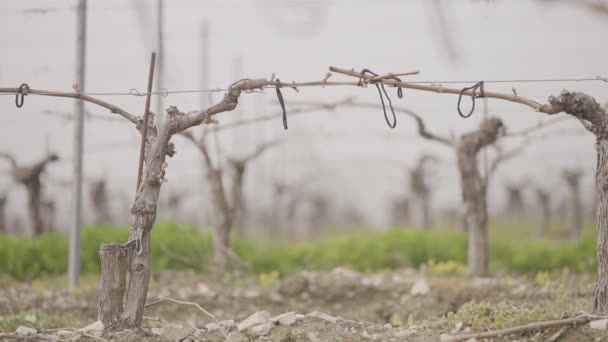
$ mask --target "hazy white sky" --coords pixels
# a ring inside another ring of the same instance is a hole
[[[379,73],[420,70],[421,74],[411,79],[435,81],[469,80],[606,77],[608,18],[575,5],[537,1],[442,1],[450,42],[459,59],[452,60],[443,39],[434,1],[422,0],[346,1],[186,0],[165,2],[165,87],[170,90],[201,89],[201,28],[204,20],[209,24],[209,88],[225,87],[239,78],[269,77],[274,72],[285,82],[321,79],[330,65],[357,69],[368,68]],[[355,205],[364,210],[375,223],[383,223],[387,202],[405,188],[404,167],[412,164],[420,153],[435,153],[443,159],[436,174],[436,207],[455,206],[460,200],[458,175],[450,149],[415,138],[413,121],[401,117],[395,130],[387,128],[380,110],[343,110],[333,114],[310,114],[289,119],[290,129],[284,132],[280,120],[223,134],[220,139],[223,155],[237,155],[254,149],[255,143],[284,136],[288,144],[267,154],[251,170],[247,195],[257,207],[268,203],[272,178],[294,181],[317,169],[321,176],[306,184],[308,191],[328,191],[342,206]],[[76,1],[3,1],[0,10],[0,87],[16,87],[25,82],[33,88],[70,91],[75,78]],[[88,92],[127,92],[132,88],[145,89],[150,51],[155,50],[155,1],[89,1],[86,88]],[[71,114],[75,104],[70,100],[28,96],[22,109],[16,109],[12,96],[0,96],[0,150],[13,152],[21,163],[31,162],[43,155],[48,145],[64,159],[48,169],[51,176],[68,178],[71,172],[72,124],[42,113],[45,109]],[[585,188],[589,193],[594,164],[593,137],[585,135],[561,136],[536,142],[519,157],[504,165],[495,177],[490,192],[495,210],[502,202],[504,182],[518,182],[527,177],[561,194],[560,167],[580,167],[586,171]],[[107,177],[116,196],[132,197],[135,181],[139,137],[128,122],[86,121],[85,173],[88,178]],[[466,121],[456,115],[456,96],[405,90],[402,101],[393,96],[393,102],[423,114],[433,132],[460,134],[476,126],[482,117],[481,110]],[[163,191],[193,191],[186,206],[192,210],[204,202],[198,191],[201,178],[201,156],[185,141],[176,136],[177,156],[169,161],[168,182]],[[570,83],[487,83],[486,90],[510,92],[514,86],[520,94],[542,102],[564,89],[586,92],[605,103],[608,84],[601,82]],[[289,112],[290,101],[320,100],[333,101],[350,95],[366,101],[378,101],[376,89],[340,88],[304,88],[299,93],[283,90]],[[224,113],[217,118],[223,123],[280,111],[273,90],[262,94],[245,95],[237,113]],[[490,114],[500,116],[511,130],[535,124],[544,117],[521,105],[489,100]],[[201,94],[173,94],[164,99],[164,106],[175,105],[184,111],[202,107]],[[144,99],[130,96],[108,96],[102,98],[137,113],[143,111]],[[13,187],[10,200],[11,211],[20,212],[24,202],[22,190]],[[572,119],[556,128],[580,128]],[[51,185],[48,196],[68,193]],[[87,104],[88,111],[105,115],[103,110]],[[70,208],[66,198],[61,210]],[[10,183],[5,175],[0,186]]]

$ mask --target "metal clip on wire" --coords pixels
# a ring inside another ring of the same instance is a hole
[[[383,110],[385,120],[387,124],[390,128],[395,128],[397,123],[395,112],[392,105],[392,102],[387,92],[383,83],[379,84],[372,80],[370,83],[374,84],[378,91],[380,98]],[[374,76],[380,76],[368,69],[363,69],[361,72],[362,76],[359,80],[358,86],[361,86],[365,74],[368,73]],[[388,117],[384,100],[384,96],[388,100],[389,106],[391,110],[392,116],[392,123]],[[403,96],[401,88],[398,88],[397,94],[399,98],[402,98]],[[390,77],[400,82],[402,81],[397,77]]]
[[[283,117],[283,125],[285,130],[289,129],[288,128],[287,118],[285,105],[283,97],[280,89],[282,86],[280,79],[277,78],[275,82],[275,86],[276,92],[280,105],[282,109]]]
[[[15,103],[17,107],[17,108],[21,108],[23,106],[24,102],[24,96],[27,96],[29,92],[29,86],[25,83],[23,83],[18,89],[18,91],[15,98]]]
[[[470,117],[473,113],[475,109],[475,98],[481,98],[485,97],[484,90],[484,83],[485,82],[481,81],[470,87],[463,88],[460,93],[458,101],[457,108],[459,114],[462,118],[466,118]],[[471,109],[467,115],[463,114],[460,108],[461,100],[464,92],[469,90],[472,91],[471,95],[472,105]],[[477,89],[479,89],[479,93],[477,93]]]

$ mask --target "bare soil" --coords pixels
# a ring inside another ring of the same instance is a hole
[[[23,284],[0,290],[0,340],[71,340],[162,341],[169,337],[168,329],[183,333],[185,341],[225,341],[227,336],[234,341],[439,341],[442,334],[458,335],[467,332],[483,331],[544,320],[575,316],[582,311],[591,312],[594,277],[566,274],[529,280],[507,277],[477,279],[463,276],[432,275],[409,269],[388,273],[365,275],[340,267],[331,272],[302,272],[280,279],[239,276],[217,282],[190,272],[165,272],[152,280],[148,302],[169,298],[196,303],[215,316],[220,323],[221,329],[208,324],[216,322],[196,307],[168,302],[158,303],[145,310],[146,322],[141,330],[106,333],[99,338],[84,335],[64,328],[78,329],[96,321],[97,286],[92,284],[73,293],[42,283]],[[288,326],[273,324],[267,334],[260,336],[248,329],[237,332],[237,324],[258,311],[266,311],[273,316],[293,311],[299,314],[296,322]],[[586,325],[564,329],[557,341],[608,341],[608,332],[593,329]],[[546,341],[559,331],[559,327],[544,331],[506,337],[498,340]],[[14,330],[21,325],[38,329],[38,334],[18,335]],[[329,320],[305,316],[314,310],[330,315]]]

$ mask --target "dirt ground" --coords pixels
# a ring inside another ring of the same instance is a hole
[[[552,276],[541,274],[533,279],[504,277],[477,279],[454,275],[429,274],[409,269],[367,276],[341,267],[329,272],[301,272],[279,280],[273,275],[257,277],[236,277],[219,281],[211,281],[203,276],[187,272],[165,272],[151,281],[148,303],[165,298],[196,303],[216,317],[216,321],[194,306],[164,301],[147,308],[145,312],[146,320],[142,330],[107,333],[98,337],[96,331],[82,333],[77,330],[96,321],[97,288],[94,280],[73,294],[52,284],[37,282],[0,289],[0,340],[17,341],[71,341],[75,340],[108,341],[165,341],[169,340],[210,341],[441,341],[445,336],[492,330],[534,322],[572,317],[592,310],[593,280],[591,276],[564,274]],[[576,341],[608,341],[608,331],[592,329],[588,323],[508,336],[493,341]],[[267,323],[239,330],[239,324],[255,313],[266,319],[287,313],[284,321]],[[22,327],[34,328],[38,332],[28,331]]]

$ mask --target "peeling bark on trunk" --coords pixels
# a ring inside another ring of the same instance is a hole
[[[540,209],[540,219],[538,233],[541,236],[545,236],[549,230],[551,221],[551,204],[550,197],[548,192],[541,189],[537,189],[536,191],[538,202]]]
[[[565,112],[577,118],[585,128],[596,136],[596,142],[597,162],[595,180],[598,197],[597,226],[597,277],[594,304],[594,313],[602,315],[608,313],[608,114],[593,97],[582,93],[563,91],[560,96],[549,98],[550,108],[543,108],[548,113],[554,113]]]
[[[129,261],[128,271],[130,275],[126,295],[126,303],[120,320],[116,323],[115,328],[120,329],[139,327],[142,321],[144,308],[147,296],[150,273],[150,233],[156,218],[157,206],[161,185],[164,181],[165,169],[167,165],[165,161],[167,155],[173,155],[173,147],[169,142],[171,135],[168,129],[173,118],[169,115],[154,140],[154,132],[150,137],[153,142],[146,153],[145,171],[133,205],[130,212],[129,221],[130,228],[129,243],[135,244],[135,249]]]
[[[105,326],[109,326],[117,322],[123,313],[123,298],[126,287],[126,274],[128,261],[133,251],[132,248],[119,244],[111,243],[113,244],[102,244],[99,253],[101,264],[101,287],[98,305],[98,320],[102,321]]]
[[[564,170],[562,175],[568,187],[568,192],[569,192],[567,201],[568,205],[568,209],[567,209],[569,221],[569,230],[572,238],[577,240],[581,237],[583,226],[583,209],[580,191],[580,182],[581,172],[570,170]]]
[[[604,314],[608,313],[608,137],[602,139],[598,138],[596,143],[597,155],[596,180],[596,187],[598,198],[597,223],[597,273],[594,306],[594,312],[597,314]]]

